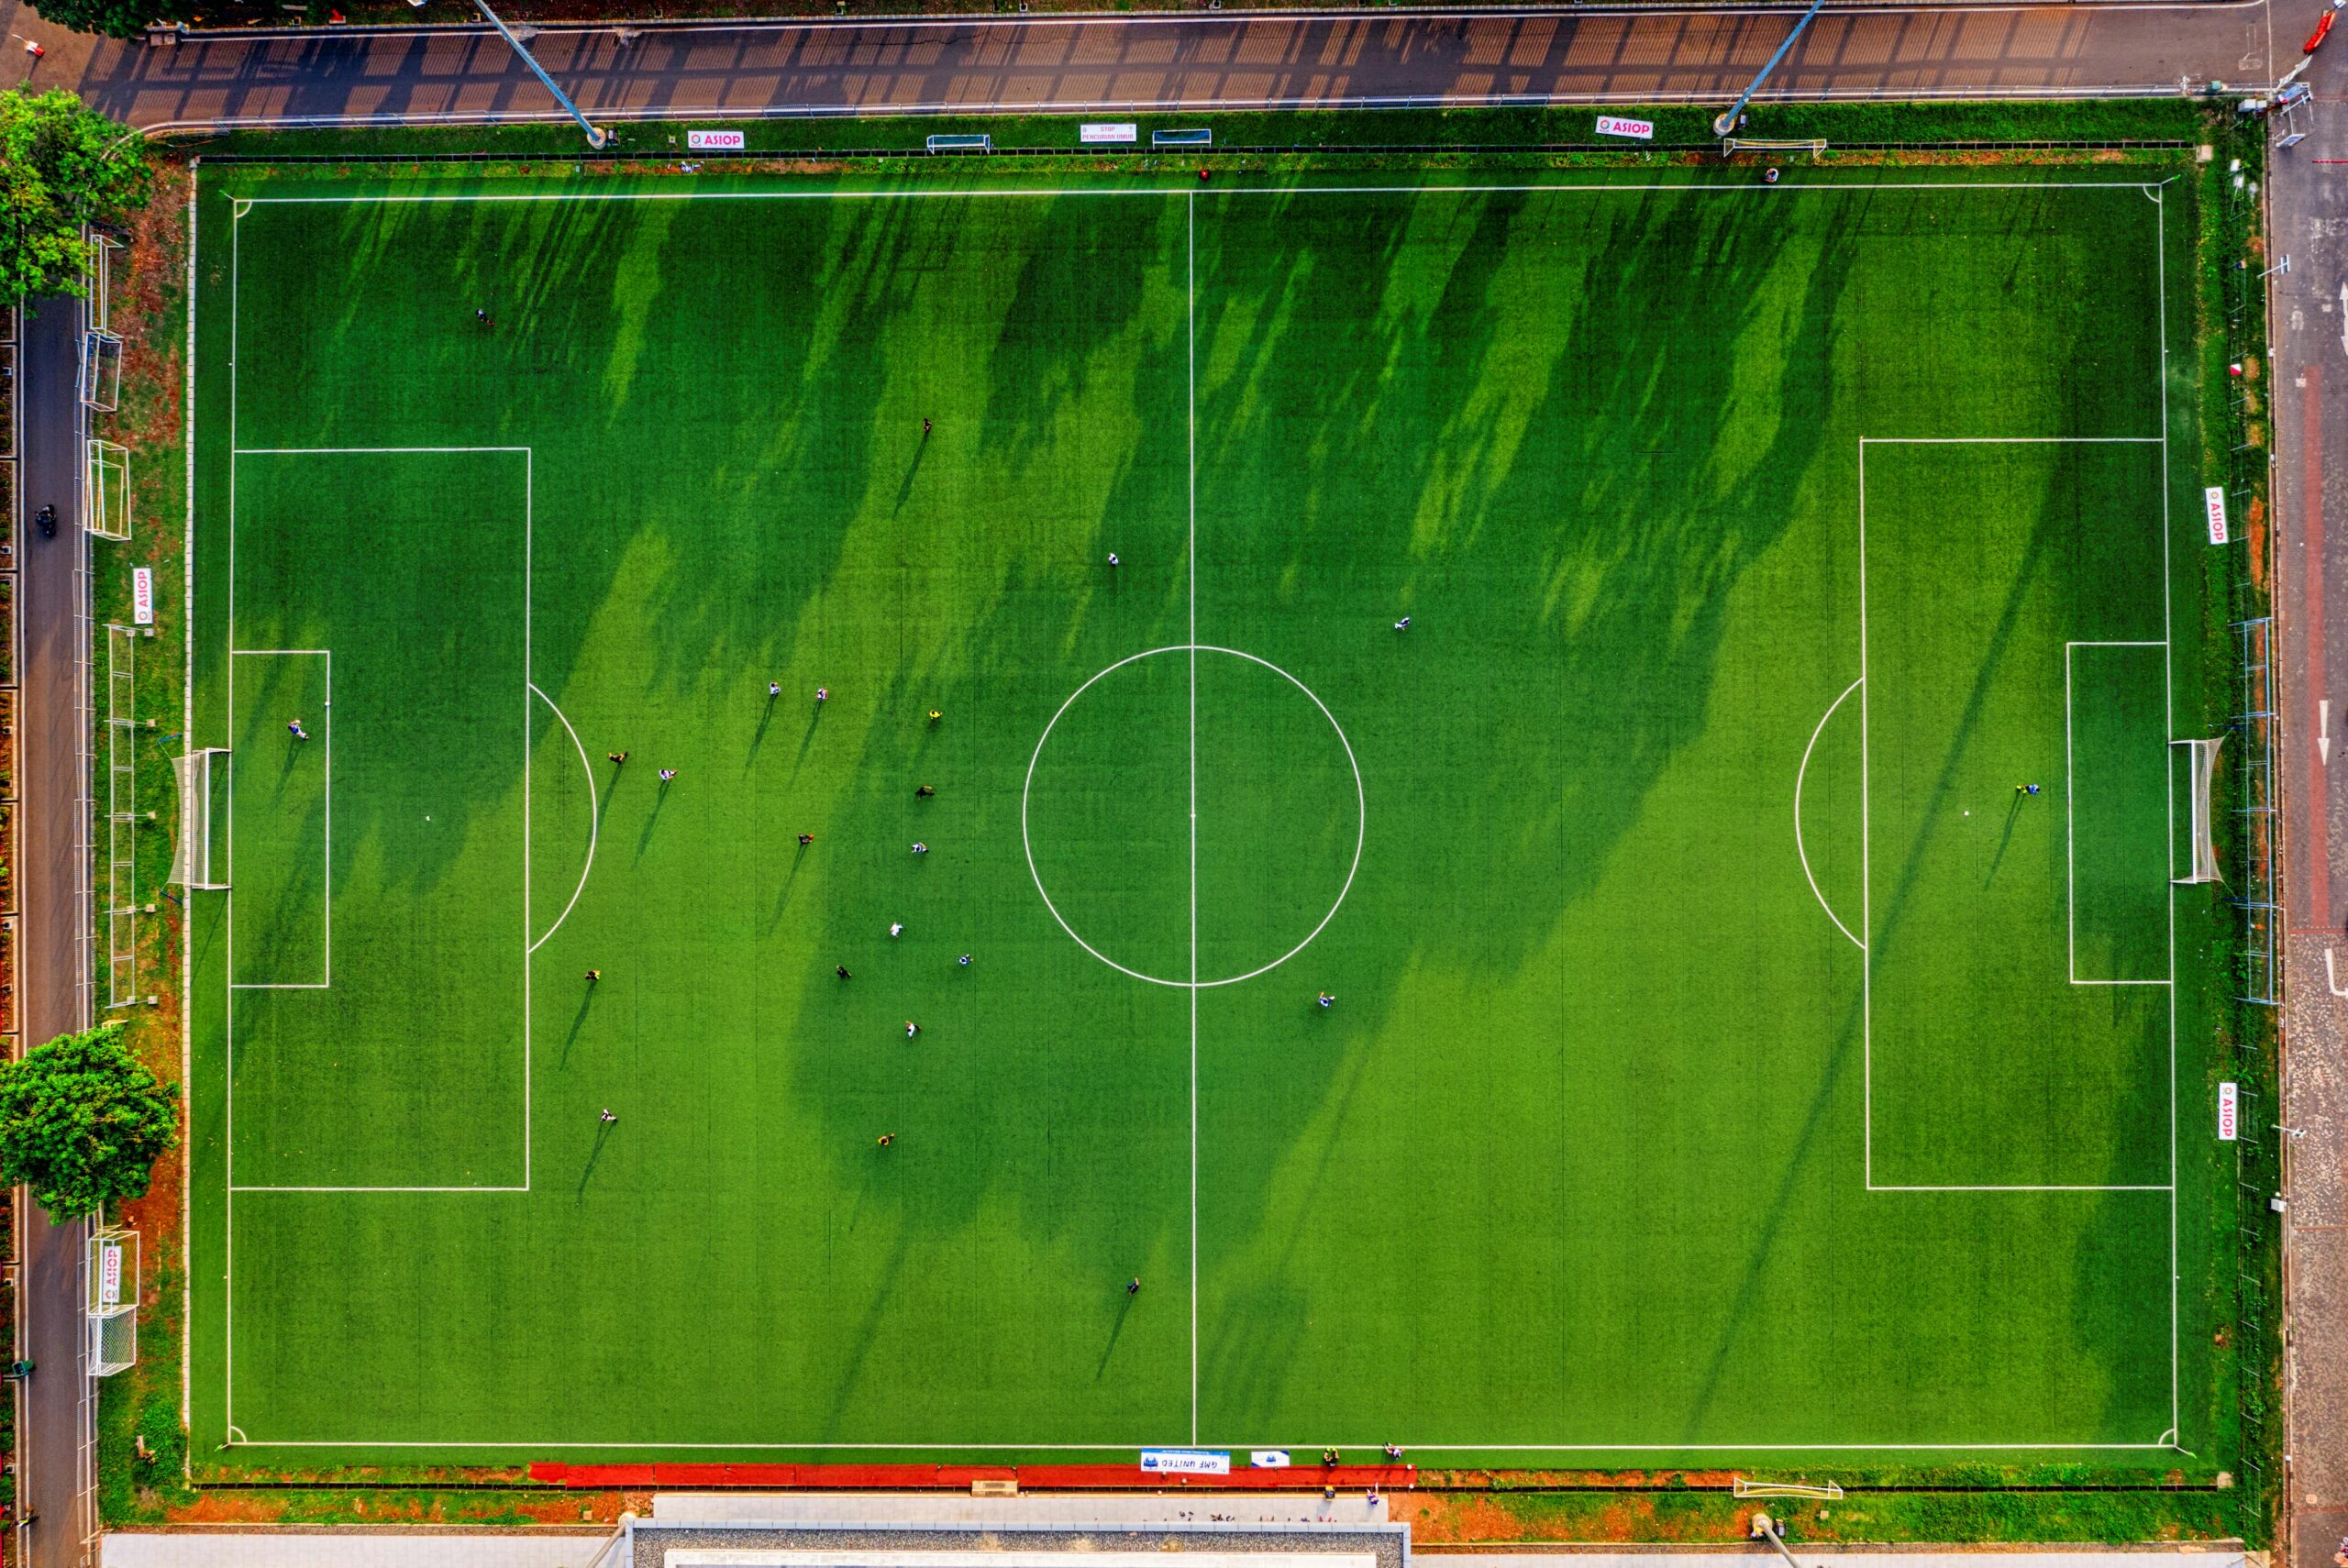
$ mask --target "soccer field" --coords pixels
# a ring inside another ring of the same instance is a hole
[[[1911,171],[1423,176],[1408,184],[978,181],[964,164],[921,182],[730,178],[361,181],[207,164],[199,195],[189,741],[212,758],[210,890],[191,893],[190,1398],[194,1452],[258,1466],[607,1456],[1111,1458],[1143,1445],[1407,1447],[1431,1465],[2048,1459],[2168,1468],[2219,1441],[2212,1318],[2218,898],[2186,886],[2184,736],[2207,734],[2190,193],[2132,171]]]

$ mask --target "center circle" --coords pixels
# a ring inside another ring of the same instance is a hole
[[[1179,645],[1138,653],[1100,670],[1069,694],[1039,736],[1023,791],[1022,827],[1031,875],[1048,911],[1072,939],[1102,962],[1142,981],[1183,988],[1228,985],[1257,976],[1294,957],[1322,932],[1342,904],[1359,865],[1367,822],[1361,775],[1347,737],[1322,700],[1288,671],[1249,652],[1204,645]]]

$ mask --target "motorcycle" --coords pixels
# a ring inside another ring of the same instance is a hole
[[[54,538],[57,529],[57,516],[54,505],[45,505],[39,509],[37,517],[38,524],[44,537]]]

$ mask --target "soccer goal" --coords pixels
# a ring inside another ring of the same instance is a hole
[[[190,889],[225,889],[228,885],[225,854],[216,851],[213,803],[216,762],[224,767],[229,753],[224,748],[199,748],[173,760],[181,799],[177,845],[170,880]]]
[[[84,515],[88,531],[94,536],[118,541],[129,538],[131,520],[131,497],[127,448],[117,444],[94,438],[88,442],[87,474]]]
[[[2190,874],[2172,879],[2178,884],[2213,883],[2221,879],[2214,840],[2214,785],[2222,737],[2209,739],[2178,739],[2170,744],[2187,749],[2190,782],[2189,794],[2190,805],[2189,826],[2192,861]]]
[[[1815,158],[1829,148],[1826,138],[1789,139],[1761,139],[1731,138],[1722,138],[1723,157],[1733,157],[1740,152],[1783,153],[1807,152]]]
[[[139,1297],[139,1242],[137,1231],[116,1227],[102,1227],[91,1235],[87,1255],[89,1347],[89,1375],[109,1376],[133,1366],[137,1359],[137,1311]]]
[[[116,335],[99,327],[83,333],[79,380],[79,400],[88,408],[101,412],[114,412],[118,406],[122,339]]]
[[[1738,1475],[1733,1481],[1733,1496],[1744,1498],[1793,1497],[1823,1500],[1841,1500],[1844,1493],[1839,1485],[1830,1481],[1822,1483],[1759,1481]]]

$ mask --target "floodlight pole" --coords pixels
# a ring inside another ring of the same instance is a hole
[[[1789,34],[1733,105],[1713,121],[1712,128],[1715,136],[1726,137],[1752,96],[1778,66],[1822,8],[1826,0],[1814,0],[1808,11],[1804,13]]]
[[[1790,1568],[1802,1568],[1787,1546],[1774,1521],[1765,1512],[1755,1512],[1751,1520],[1750,1534],[1753,1539],[1767,1539]]]
[[[484,0],[473,0],[477,7],[568,114],[576,121],[585,134],[591,149],[602,149],[608,141],[610,133],[593,125],[571,100],[539,64],[530,51]]]

